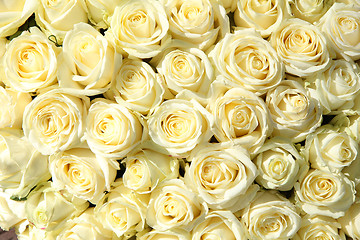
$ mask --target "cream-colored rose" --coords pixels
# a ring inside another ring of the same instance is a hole
[[[331,63],[331,60],[333,56],[333,52],[331,49],[327,40],[323,34],[317,27],[303,20],[296,18],[292,18],[282,23],[270,36],[270,43],[277,52],[279,56],[285,64],[285,72],[301,77],[305,77],[315,73],[325,71]]]
[[[308,134],[312,132],[321,125],[322,119],[322,110],[318,101],[310,96],[301,83],[295,80],[283,80],[276,88],[268,92],[266,96],[266,105],[268,106],[273,122],[274,127],[273,136],[285,136],[295,142],[299,142],[305,139]]]
[[[335,174],[329,173],[331,172],[315,169],[311,169],[307,174],[294,185],[296,195],[295,197],[297,202],[305,213],[327,216],[337,218],[343,216],[348,209],[353,203],[355,199],[355,194],[354,183],[341,173]]]
[[[1,1],[0,6],[0,37],[4,37],[9,36],[15,33],[21,25],[23,25],[28,18],[33,14],[36,9],[38,4],[37,0],[16,0],[8,1],[4,0],[6,1]]]
[[[10,231],[8,230],[13,227],[17,224],[26,219],[25,210],[25,202],[23,201],[19,201],[11,200],[11,194],[4,192],[0,189],[0,204],[1,208],[0,215],[0,228],[6,231]]]
[[[244,223],[248,230],[248,238],[254,240],[263,240],[270,239],[285,240],[290,239],[293,237],[300,227],[301,219],[294,205],[287,199],[283,197],[278,193],[274,191],[261,191],[256,195],[255,199],[248,207],[243,210],[240,220]]]
[[[168,34],[169,25],[164,8],[160,2],[148,0],[125,0],[120,2],[120,4],[116,6],[110,21],[110,29],[106,32],[106,36],[113,42],[119,52],[123,52],[128,54],[132,57],[145,58],[150,58],[155,56],[162,51],[165,45],[169,43],[170,37]]]
[[[338,221],[341,225],[341,229],[344,230],[347,235],[354,239],[360,239],[360,227],[359,229],[360,221],[360,202],[356,202],[358,203],[354,203],[346,212],[344,216],[338,219]]]
[[[233,213],[229,211],[224,210],[222,211],[212,211],[208,213],[205,217],[205,221],[204,221],[193,228],[192,233],[192,240],[215,239],[238,240],[247,240],[246,231],[244,227],[241,222],[237,219]]]
[[[108,19],[113,13],[116,6],[120,4],[121,0],[85,0],[86,5],[88,10],[88,14],[90,22],[94,24],[96,28],[101,28],[105,29],[108,28],[109,24],[109,19]]]
[[[19,36],[11,40],[7,46],[6,51],[3,57],[3,66],[5,73],[3,80],[5,84],[13,88],[18,91],[25,92],[35,92],[41,89],[56,83],[56,72],[58,68],[57,57],[59,49],[56,48],[54,44],[49,41],[45,35],[36,27],[31,27],[29,31],[25,31]]]
[[[267,189],[274,189],[282,191],[288,191],[292,189],[296,181],[304,174],[308,171],[308,164],[292,143],[290,139],[281,137],[275,137],[265,141],[263,146],[259,149],[258,154],[253,160],[257,167],[259,173],[256,179],[257,182]]]
[[[95,154],[88,149],[84,148],[75,148],[64,152],[52,155],[49,158],[49,168],[55,188],[60,189],[65,189],[75,196],[89,201],[95,204],[106,194],[104,192],[110,190],[110,185],[115,179],[117,171],[119,168],[119,164],[114,160],[107,159]]]
[[[16,236],[18,240],[31,240],[35,239],[50,240],[55,240],[58,233],[51,231],[50,232],[36,227],[27,220],[24,221],[15,226],[15,230]]]
[[[0,128],[14,128],[21,129],[23,117],[23,113],[26,106],[28,104],[32,101],[30,94],[25,92],[21,92],[8,88],[4,88],[0,85],[0,101],[2,104],[0,111]]]
[[[341,226],[336,220],[330,217],[313,215],[315,216],[305,215],[302,219],[301,227],[292,240],[314,240],[318,239],[329,240],[345,240],[346,238],[344,232],[340,230]]]
[[[137,232],[143,231],[145,226],[145,222],[146,210],[148,205],[150,194],[139,194],[130,189],[126,188],[120,179],[114,183],[114,188],[107,194],[103,198],[95,207],[95,214],[98,221],[102,223],[103,227],[114,232],[117,237],[126,236],[124,237],[129,238]]]
[[[47,182],[37,186],[29,195],[25,203],[26,216],[29,221],[36,227],[43,230],[50,231],[57,231],[62,229],[67,221],[81,214],[89,206],[88,202],[82,199],[77,198],[65,191],[59,191],[55,190],[52,186],[52,182]]]
[[[190,240],[191,236],[189,232],[182,229],[173,229],[169,230],[161,231],[155,229],[151,229],[151,230],[141,232],[138,234],[136,236],[138,240]]]
[[[337,57],[341,57],[347,59],[360,60],[360,5],[348,4],[346,5],[342,3],[335,3],[319,21],[319,27],[329,39],[329,43],[332,48],[336,51]]]
[[[154,190],[157,185],[163,180],[168,179],[177,178],[179,175],[179,160],[163,154],[157,152],[153,150],[147,149],[142,149],[129,153],[123,161],[124,164],[125,162],[126,168],[122,178],[123,182],[126,187],[135,191],[138,193],[143,194],[149,193]]]
[[[26,106],[23,116],[23,126],[24,133],[29,142],[44,155],[49,155],[75,147],[80,145],[85,129],[85,120],[89,103],[89,98],[82,96],[77,97],[67,93],[66,90],[58,89],[54,89],[38,95],[31,103]]]
[[[328,10],[332,5],[334,2],[334,0],[316,0],[318,1],[310,0],[289,0],[289,2],[291,9],[293,15],[297,18],[307,21],[311,23],[317,22]]]
[[[105,99],[96,99],[91,104],[86,121],[86,128],[85,137],[90,148],[93,152],[99,155],[110,158],[122,158],[144,140],[146,139],[147,133],[147,129],[144,120],[137,114],[132,112],[125,107],[121,105]]]
[[[66,32],[72,29],[75,24],[82,22],[88,23],[87,8],[84,0],[51,0],[53,1],[45,0],[39,0],[39,5],[35,13],[35,19],[38,26],[48,35],[53,35],[56,37],[52,38],[59,44],[61,44],[65,36]]]
[[[346,133],[359,143],[360,141],[360,115],[358,114],[350,115],[346,115],[343,113],[337,115],[331,120],[330,124],[331,124],[340,129],[340,131],[346,132]]]
[[[169,154],[177,156],[180,155],[186,157],[192,149],[200,143],[209,141],[212,136],[213,119],[210,113],[205,109],[195,100],[172,99],[162,103],[148,119],[149,129],[149,134],[154,142],[158,145],[166,149]]]
[[[114,239],[113,236],[113,232],[109,230],[104,228],[102,225],[96,218],[93,207],[89,208],[77,218],[72,219],[67,222],[67,228],[59,234],[56,238],[56,240],[84,240],[82,239],[91,240],[110,240]]]
[[[265,0],[261,1],[255,0],[237,0],[237,8],[234,14],[234,18],[236,26],[243,28],[251,28],[255,29],[260,32],[261,36],[265,38],[267,37],[275,30],[280,26],[282,22],[286,21],[290,16],[289,11],[288,0]]]
[[[210,209],[226,209],[235,212],[247,206],[254,197],[259,188],[257,185],[252,185],[258,173],[255,165],[251,160],[248,152],[240,146],[234,146],[230,144],[224,143],[213,144],[209,143],[200,145],[192,151],[190,155],[186,160],[192,163],[186,167],[185,172],[184,181],[188,187],[207,203]]]
[[[345,167],[350,165],[354,161],[360,157],[358,154],[359,148],[358,143],[353,139],[346,133],[338,130],[334,128],[330,125],[324,125],[313,133],[307,136],[305,143],[305,147],[303,152],[306,159],[311,163],[311,167],[316,169],[332,171],[333,172],[339,172]]]
[[[216,1],[210,0],[160,0],[164,6],[170,25],[170,32],[173,38],[182,40],[193,44],[198,48],[205,51],[219,39],[221,39],[226,33],[230,32],[230,26],[229,19],[223,6]]]
[[[339,60],[335,60],[325,72],[320,73],[309,76],[305,81],[311,84],[307,87],[311,89],[309,94],[318,99],[323,108],[323,114],[329,114],[334,115],[340,112],[346,112],[353,108],[355,98],[359,95],[360,85],[360,70],[357,64],[351,61]]]
[[[49,173],[48,166],[47,157],[41,154],[24,138],[23,133],[19,130],[0,130],[0,188],[8,191],[12,194],[14,199],[22,200],[34,186],[43,181],[47,181],[51,177]]]
[[[105,94],[109,99],[113,99],[120,104],[140,113],[146,115],[151,112],[163,101],[164,91],[165,91],[160,77],[149,64],[139,59],[133,58],[124,59],[109,91]]]
[[[77,93],[87,95],[95,95],[103,93],[108,90],[113,79],[121,63],[122,55],[116,52],[106,38],[102,35],[90,25],[86,23],[79,23],[74,26],[72,30],[66,33],[63,43],[62,52],[59,56],[59,67],[57,73],[59,84],[61,88],[70,88]]]
[[[198,223],[204,220],[204,216],[207,214],[208,210],[206,203],[200,202],[196,194],[190,191],[184,182],[180,179],[171,179],[160,183],[156,189],[152,192],[146,215],[146,220],[148,225],[157,230],[162,231],[175,228],[180,228],[189,231]]]
[[[220,84],[214,82],[210,99],[207,107],[213,115],[215,120],[215,127],[214,134],[219,142],[223,142],[230,141],[236,145],[239,145],[249,150],[250,154],[255,154],[272,131],[272,125],[269,111],[262,98],[258,97],[254,93],[241,88],[233,88]]]
[[[208,55],[216,67],[217,71],[225,78],[225,83],[235,87],[239,86],[251,91],[258,95],[262,95],[279,84],[283,77],[284,73],[284,66],[273,47],[265,40],[253,29],[247,30],[238,30],[231,34],[226,34],[225,36]]]

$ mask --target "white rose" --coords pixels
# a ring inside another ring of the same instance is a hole
[[[1,208],[0,217],[0,228],[6,231],[10,231],[8,230],[13,227],[17,224],[21,222],[22,220],[26,219],[25,210],[25,201],[19,201],[11,200],[11,194],[4,192],[0,189],[0,204]]]
[[[110,158],[122,158],[144,140],[147,138],[147,130],[144,120],[137,114],[132,112],[125,107],[121,105],[105,99],[98,99],[93,101],[90,107],[86,121],[86,128],[85,137],[90,148],[93,152],[102,156]]]
[[[290,7],[292,12],[295,17],[307,21],[311,23],[317,22],[328,10],[332,5],[334,2],[334,0],[321,0],[317,1],[309,0],[289,0]]]
[[[49,158],[49,168],[55,188],[60,189],[65,189],[75,196],[89,201],[95,204],[104,196],[104,192],[110,190],[110,185],[115,179],[117,171],[119,168],[119,164],[114,160],[109,160],[95,154],[88,149],[82,148],[76,148],[64,152],[52,155]]]
[[[101,28],[105,29],[108,28],[109,24],[108,19],[113,13],[116,6],[120,4],[121,0],[85,0],[86,5],[88,10],[89,18],[90,22],[94,24],[96,28]]]
[[[2,103],[2,107],[0,110],[0,128],[5,128],[7,127],[21,129],[24,110],[27,104],[29,104],[32,100],[30,94],[25,92],[20,92],[12,89],[0,87],[0,102]]]
[[[149,134],[154,142],[160,146],[166,149],[169,154],[178,156],[181,155],[188,155],[191,150],[200,143],[209,141],[213,134],[212,132],[213,122],[211,114],[198,103],[194,100],[172,99],[162,103],[148,119],[149,129]]]
[[[220,39],[228,32],[230,32],[230,26],[229,19],[223,6],[216,1],[210,0],[162,0],[170,25],[170,32],[173,38],[182,40],[193,44],[198,48],[205,51],[219,39]]]
[[[333,172],[339,172],[345,167],[350,165],[354,161],[360,157],[358,154],[359,148],[358,143],[347,134],[343,132],[338,131],[330,125],[324,125],[313,133],[307,136],[305,143],[305,147],[303,151],[305,158],[311,163],[311,167],[316,169],[332,171]]]
[[[306,79],[305,82],[311,84],[307,87],[314,90],[310,90],[310,95],[318,99],[323,108],[323,114],[331,114],[333,115],[339,112],[345,111],[349,111],[349,109],[353,108],[355,98],[359,95],[360,85],[360,70],[357,64],[351,61],[339,60],[335,60],[328,69],[324,72],[312,75]]]
[[[140,149],[140,150],[129,153],[123,161],[124,164],[125,162],[126,168],[122,178],[123,182],[126,187],[135,191],[138,193],[143,194],[149,193],[154,190],[157,185],[163,180],[168,179],[177,178],[179,175],[179,163],[178,159],[173,158],[167,155],[162,154],[149,149]]]
[[[0,175],[0,188],[5,189],[12,193],[14,199],[18,199],[20,200],[27,196],[30,190],[39,183],[43,181],[46,181],[51,177],[49,173],[48,166],[47,157],[39,153],[23,136],[22,132],[19,130],[0,130],[0,164],[1,168]]]
[[[208,213],[205,217],[205,221],[204,221],[193,228],[192,232],[192,240],[213,239],[239,240],[247,240],[246,230],[242,224],[235,216],[232,212],[224,210],[225,211],[212,211]]]
[[[35,19],[38,26],[45,32],[49,35],[55,35],[55,40],[58,44],[62,43],[64,37],[67,31],[71,30],[76,23],[83,22],[88,23],[87,9],[84,0],[57,0],[53,1],[43,0],[39,0],[39,5],[35,13]]]
[[[243,210],[240,220],[244,223],[248,230],[248,238],[254,240],[261,240],[270,239],[285,240],[293,237],[300,227],[301,219],[296,210],[295,206],[287,199],[283,197],[278,193],[274,191],[261,191],[256,195],[255,199],[248,207]]]
[[[190,240],[191,238],[190,234],[189,232],[182,229],[172,229],[163,231],[155,230],[157,229],[153,229],[150,231],[144,231],[138,234],[137,233],[136,239],[141,240]]]
[[[97,220],[94,212],[94,208],[89,208],[83,213],[80,216],[70,220],[67,222],[67,226],[56,238],[56,240],[84,240],[82,239],[91,240],[113,240],[113,232],[109,230],[104,228],[101,223]]]
[[[62,229],[67,221],[81,214],[89,205],[87,201],[74,197],[70,194],[65,191],[59,191],[55,190],[52,186],[52,182],[47,182],[37,186],[29,195],[25,203],[26,216],[29,221],[36,227],[43,230],[50,231],[57,231]]]
[[[146,220],[148,225],[157,230],[163,231],[174,228],[180,228],[189,231],[199,222],[203,221],[208,209],[206,203],[200,203],[196,194],[190,191],[181,179],[171,179],[160,183],[154,191],[152,191],[150,200],[147,211]]]
[[[37,27],[31,27],[29,31],[25,31],[19,36],[11,40],[7,46],[6,51],[3,57],[3,65],[5,73],[5,78],[3,79],[6,85],[10,86],[18,91],[25,92],[34,92],[56,83],[56,72],[58,67],[57,62],[58,49],[46,38],[45,34],[40,31]]]
[[[296,200],[304,212],[311,214],[323,215],[335,218],[338,218],[344,215],[346,210],[352,205],[355,199],[355,194],[354,183],[342,174],[341,173],[333,174],[327,171],[312,169],[301,179],[294,185],[296,196],[295,195]]]
[[[359,60],[360,58],[360,5],[350,4],[346,5],[342,3],[335,3],[320,20],[318,25],[320,29],[324,32],[329,39],[330,46],[335,50],[338,56],[347,59]]]
[[[235,145],[239,145],[249,150],[250,154],[254,154],[261,146],[272,131],[272,126],[269,111],[262,98],[258,97],[254,93],[241,88],[233,88],[220,84],[214,82],[212,86],[212,93],[207,107],[213,115],[215,120],[215,127],[214,134],[218,141],[221,142],[232,141]]]
[[[285,21],[290,15],[288,11],[289,6],[287,0],[266,0],[262,1],[250,0],[238,0],[237,3],[237,8],[234,14],[234,18],[236,26],[243,28],[253,28],[260,32],[261,36],[265,38],[267,37]]]
[[[57,75],[60,87],[65,88],[72,88],[76,93],[80,93],[86,95],[95,95],[103,93],[110,88],[110,84],[116,73],[122,58],[121,54],[115,52],[115,51],[106,38],[102,35],[90,25],[86,23],[79,23],[74,26],[72,30],[66,33],[63,43],[62,52],[59,56],[59,67],[57,73]]]
[[[340,230],[341,226],[335,219],[329,217],[323,216],[319,216],[315,215],[313,216],[309,215],[305,215],[302,219],[301,227],[297,233],[292,240],[313,240],[317,239],[332,240],[345,240],[346,238],[344,232]]]
[[[89,98],[82,96],[77,97],[69,94],[64,90],[58,89],[54,89],[38,95],[31,103],[26,106],[23,116],[23,126],[24,133],[29,142],[44,155],[49,155],[72,148],[81,144],[81,138],[83,137],[85,125],[84,123],[89,105]]]
[[[247,30],[238,30],[231,34],[226,34],[224,38],[218,43],[216,44],[214,49],[209,54],[209,56],[219,73],[224,77],[227,84],[234,86],[239,86],[251,91],[258,95],[262,95],[279,84],[283,77],[284,73],[284,65],[271,45],[265,40],[253,29]]]
[[[21,25],[23,25],[27,19],[31,16],[36,9],[38,4],[36,0],[13,0],[11,1],[2,1],[0,4],[0,18],[2,19],[0,23],[0,37],[4,37],[9,36],[15,33]]]
[[[226,209],[235,212],[245,207],[252,200],[259,188],[257,185],[252,185],[258,173],[255,165],[251,160],[247,151],[239,146],[233,146],[230,144],[220,144],[207,144],[200,145],[192,151],[190,155],[186,160],[192,163],[185,170],[184,182],[208,204],[210,209]]]
[[[100,221],[105,228],[114,232],[117,237],[125,236],[128,238],[143,230],[145,226],[145,222],[146,210],[148,205],[149,199],[149,194],[138,194],[132,190],[125,187],[120,180],[114,183],[114,188],[107,194],[103,198],[95,207],[95,214],[99,223]]]
[[[317,27],[303,20],[296,18],[292,18],[282,23],[270,36],[270,43],[277,52],[279,56],[285,64],[285,72],[301,77],[305,77],[318,72],[321,72],[327,69],[331,63],[331,58],[334,56],[328,42],[324,36]]]
[[[288,191],[292,189],[296,181],[304,174],[308,171],[308,164],[288,138],[274,137],[266,141],[263,146],[259,149],[258,154],[253,160],[257,167],[259,173],[256,179],[257,182],[267,189],[274,189],[282,191]]]
[[[113,99],[120,104],[140,113],[146,115],[152,112],[163,101],[164,91],[165,91],[159,76],[149,64],[139,59],[133,58],[131,59],[127,58],[123,60],[119,70],[116,74],[115,78],[109,91],[105,94],[109,99]]]
[[[354,239],[360,239],[360,231],[359,227],[360,223],[360,203],[358,202],[356,203],[355,203],[346,211],[345,216],[342,217],[338,219],[338,221],[341,225],[341,229],[344,230],[347,235]]]
[[[168,33],[169,25],[164,8],[160,2],[147,0],[126,0],[121,2],[116,7],[110,21],[110,29],[105,33],[117,48],[117,50],[139,58],[149,58],[153,57],[162,51],[162,48],[167,44],[170,39]]]
[[[270,111],[271,116],[273,120],[274,126],[273,136],[285,136],[295,142],[299,142],[305,139],[308,134],[312,132],[321,125],[322,117],[322,113],[319,102],[315,99],[311,97],[301,84],[300,82],[293,80],[283,80],[276,88],[268,92],[266,96],[266,103]]]

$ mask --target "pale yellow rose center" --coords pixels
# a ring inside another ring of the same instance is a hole
[[[348,43],[353,46],[357,46],[359,43],[360,28],[359,24],[360,24],[356,19],[350,16],[347,16],[343,17],[338,17],[336,20],[341,32],[343,33],[340,33],[343,39],[344,40]]]
[[[126,26],[136,37],[143,38],[150,38],[153,34],[154,25],[153,27],[148,17],[146,12],[143,10],[138,10],[130,13],[127,17]]]
[[[162,130],[165,134],[167,138],[168,139],[172,142],[177,142],[177,143],[186,141],[195,131],[196,127],[196,122],[197,122],[193,114],[190,113],[182,110],[178,110],[173,112],[162,119],[161,124],[161,128]]]
[[[140,66],[134,66],[128,66],[123,68],[119,74],[119,78],[117,82],[117,87],[119,91],[122,95],[123,99],[126,100],[138,97],[140,97],[146,94],[148,90],[147,85],[148,85],[147,81],[147,77],[143,72]]]
[[[163,209],[161,209],[161,211],[165,221],[170,221],[175,220],[179,222],[184,220],[186,218],[187,214],[187,205],[176,196],[168,192],[165,196],[165,200],[163,203]]]
[[[251,47],[242,48],[238,47],[235,51],[235,61],[238,67],[244,72],[248,75],[257,79],[261,80],[266,78],[268,74],[269,70],[269,63],[265,55],[261,53],[258,49]]]
[[[91,36],[83,36],[82,35],[81,40],[75,40],[76,44],[74,44],[73,53],[74,56],[76,61],[76,68],[78,72],[79,75],[85,76],[89,75],[99,62],[101,58],[100,54],[100,48],[99,44],[97,40]]]

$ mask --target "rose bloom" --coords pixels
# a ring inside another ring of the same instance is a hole
[[[338,219],[338,221],[341,225],[341,229],[344,230],[347,235],[354,239],[360,239],[360,231],[359,227],[360,221],[360,203],[358,202],[356,203],[355,203],[346,211],[345,216],[342,217]]]
[[[233,88],[214,82],[210,99],[207,107],[213,115],[215,120],[215,127],[214,134],[219,142],[223,142],[230,141],[247,149],[251,154],[255,154],[272,131],[272,126],[269,111],[262,98],[258,97],[254,93],[241,88]]]
[[[113,185],[114,188],[107,194],[102,199],[95,207],[95,214],[98,220],[103,226],[105,228],[114,232],[117,237],[126,236],[124,237],[129,238],[137,232],[144,231],[146,211],[148,205],[150,194],[139,194],[125,187],[120,179],[120,181],[116,181]]]
[[[145,123],[139,115],[130,111],[125,107],[121,105],[105,99],[94,99],[90,107],[86,121],[86,128],[85,137],[90,148],[96,154],[109,158],[122,158],[144,140],[147,136],[147,129]]]
[[[119,168],[119,164],[114,160],[107,159],[95,154],[87,148],[75,148],[70,150],[52,155],[49,158],[49,168],[55,188],[60,190],[64,189],[68,191],[73,195],[91,202],[91,203],[95,204],[104,196],[104,192],[110,190],[110,185],[115,179],[117,171]]]
[[[141,194],[145,194],[149,193],[154,190],[161,181],[168,179],[177,178],[179,175],[179,160],[164,154],[155,151],[150,149],[141,149],[130,152],[122,162],[126,165],[126,168],[122,178],[123,182],[126,187],[135,191]]]
[[[126,53],[131,57],[146,58],[150,58],[155,56],[162,51],[165,45],[169,42],[170,38],[168,34],[169,25],[164,8],[160,2],[147,0],[126,0],[120,2],[120,4],[116,6],[110,21],[110,29],[106,32],[106,36],[113,42],[119,52]]]
[[[301,222],[301,218],[297,212],[295,206],[287,199],[283,197],[278,193],[274,191],[261,191],[257,193],[254,201],[243,210],[241,216],[241,220],[248,230],[248,239],[258,240],[273,239],[283,240],[290,239],[293,237],[300,227]]]
[[[234,146],[225,143],[209,144],[200,145],[192,151],[190,155],[187,159],[191,164],[186,166],[184,180],[187,186],[191,188],[202,199],[207,203],[210,209],[226,209],[235,212],[243,208],[252,200],[259,188],[257,185],[252,185],[258,173],[255,165],[251,160],[248,152],[240,146]]]
[[[0,102],[2,103],[2,107],[0,110],[0,128],[7,128],[5,127],[21,129],[24,109],[25,109],[26,105],[30,103],[32,99],[29,93],[23,92],[19,92],[15,90],[8,88],[4,88],[0,85]]]
[[[290,3],[291,10],[295,17],[307,21],[311,23],[314,23],[318,21],[328,10],[332,5],[334,2],[334,0],[320,0],[316,1],[310,0],[293,0],[288,2]]]
[[[1,208],[0,217],[0,228],[6,231],[9,231],[11,227],[12,228],[17,224],[26,219],[25,210],[25,201],[16,201],[11,199],[11,194],[4,192],[0,189],[0,204]]]
[[[110,99],[114,100],[118,103],[127,107],[132,110],[140,113],[146,115],[153,112],[156,107],[162,103],[165,90],[160,77],[148,63],[136,58],[125,58],[122,62],[109,91],[105,93],[105,96]]]
[[[331,120],[330,124],[334,125],[336,127],[340,128],[340,131],[344,131],[345,132],[350,136],[357,142],[360,143],[360,115],[358,114],[350,115],[346,115],[342,113],[337,115]]]
[[[27,31],[23,31],[21,35],[15,38],[13,38],[7,46],[3,59],[3,67],[5,72],[5,76],[4,80],[5,84],[13,88],[18,91],[25,92],[35,92],[41,89],[56,83],[56,72],[58,67],[57,62],[58,49],[47,38],[37,27],[32,27]]]
[[[0,18],[2,19],[0,22],[0,37],[4,37],[9,36],[15,33],[21,25],[23,25],[28,18],[33,14],[37,7],[37,0],[14,0],[10,1],[2,1],[0,4]]]
[[[328,69],[324,72],[312,75],[306,78],[305,82],[311,84],[307,87],[311,89],[309,94],[318,99],[323,108],[323,114],[336,114],[339,112],[346,112],[353,108],[355,104],[355,98],[359,95],[360,85],[360,70],[357,64],[351,61],[339,60],[335,60]]]
[[[161,0],[166,12],[170,25],[170,32],[173,38],[182,40],[193,44],[198,48],[205,51],[219,39],[220,39],[228,32],[230,32],[230,26],[229,19],[223,6],[216,1],[210,0]]]
[[[315,26],[305,21],[296,18],[292,18],[282,23],[270,36],[270,43],[277,52],[279,56],[285,64],[285,72],[301,77],[305,77],[315,73],[325,71],[331,63],[331,58],[333,57],[333,53],[326,38],[320,30]]]
[[[236,31],[232,34],[226,34],[224,38],[218,43],[216,44],[214,49],[208,55],[216,67],[217,71],[225,77],[225,83],[235,87],[242,87],[253,92],[258,95],[262,95],[279,84],[283,77],[284,73],[284,66],[276,52],[266,40],[262,39],[260,35],[253,29],[246,30],[240,30]]]
[[[282,22],[287,21],[286,19],[290,17],[290,13],[288,11],[289,6],[287,0],[266,0],[261,2],[254,0],[238,0],[237,3],[237,8],[234,14],[235,25],[242,28],[252,28],[260,32],[261,36],[265,38],[269,36],[275,29],[277,29]]]
[[[311,163],[311,167],[316,169],[332,171],[333,172],[337,172],[341,171],[344,167],[348,166],[354,161],[359,158],[358,152],[359,148],[358,143],[347,134],[345,132],[341,132],[330,125],[324,125],[316,130],[315,132],[307,136],[305,143],[305,147],[303,153],[306,159]]]
[[[355,194],[354,183],[341,173],[333,174],[327,171],[312,169],[301,179],[294,185],[296,194],[295,199],[305,213],[327,216],[337,218],[343,216],[348,209],[353,203],[355,199]]]
[[[41,154],[24,138],[23,133],[19,130],[11,129],[7,130],[3,129],[0,132],[0,188],[6,190],[13,195],[13,199],[21,199],[27,196],[31,189],[41,182],[46,181],[51,177],[49,173],[48,166],[47,157]]]
[[[177,156],[181,155],[182,156],[188,155],[191,150],[200,143],[209,141],[212,136],[213,119],[210,113],[195,100],[172,99],[162,103],[148,119],[149,129],[149,134],[153,142],[166,149],[169,154]]]
[[[84,124],[89,104],[89,98],[82,96],[77,97],[66,93],[66,90],[58,89],[54,89],[38,95],[31,103],[26,106],[24,113],[22,126],[26,137],[30,143],[44,155],[49,155],[72,148],[81,144],[81,138],[83,137],[85,124]]]
[[[192,240],[213,239],[239,240],[247,240],[246,231],[247,231],[239,220],[235,216],[232,212],[224,210],[222,211],[210,211],[205,217],[205,221],[204,221],[193,228],[192,233]]]
[[[256,179],[257,182],[267,189],[274,189],[282,191],[288,191],[292,189],[296,181],[304,174],[308,171],[308,164],[292,143],[290,139],[281,137],[273,137],[266,141],[263,146],[259,149],[258,154],[253,160],[253,161],[257,167],[259,173]]]
[[[85,0],[88,12],[88,16],[91,23],[95,25],[96,28],[101,28],[105,29],[108,28],[109,24],[109,19],[108,19],[113,13],[116,6],[120,4],[121,0]]]
[[[308,134],[312,132],[321,125],[322,117],[322,113],[320,105],[318,101],[310,96],[306,90],[303,87],[301,83],[295,80],[283,80],[279,86],[269,92],[266,96],[266,105],[268,106],[273,122],[274,127],[273,136],[285,136],[293,140],[291,142],[299,142],[304,140]]]
[[[79,23],[74,26],[72,30],[66,33],[63,43],[62,52],[59,56],[59,67],[57,73],[59,84],[61,88],[71,88],[74,92],[86,95],[95,95],[103,93],[108,90],[118,68],[121,63],[122,56],[116,52],[104,36],[103,36],[89,24],[83,23]]]
[[[348,4],[346,5],[342,3],[335,3],[319,21],[319,27],[329,39],[330,46],[336,51],[338,59],[340,57],[347,59],[360,60],[360,37],[359,33],[360,29],[360,5]]]
[[[344,232],[340,230],[341,226],[336,220],[330,217],[313,215],[313,216],[309,215],[305,215],[302,219],[301,227],[292,240],[311,240],[315,239],[344,240],[346,239]]]
[[[196,194],[189,190],[185,183],[180,179],[172,179],[161,182],[156,189],[152,192],[146,215],[146,221],[149,226],[157,230],[162,231],[175,228],[180,228],[189,231],[198,223],[203,221],[206,214],[207,214],[208,210],[206,203],[200,202]]]
[[[136,235],[136,239],[141,240],[187,240],[191,239],[191,236],[189,232],[182,229],[171,229],[169,230],[161,231],[154,229],[148,229],[146,232],[146,230],[141,232]]]
[[[39,4],[38,8],[35,12],[35,19],[38,26],[48,35],[54,35],[54,40],[59,44],[61,44],[66,33],[68,31],[72,29],[74,25],[80,22],[88,22],[87,10],[84,0],[74,0],[60,1],[38,0]]]

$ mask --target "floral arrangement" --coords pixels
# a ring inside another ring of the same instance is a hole
[[[132,239],[148,240],[171,239],[177,240],[248,239],[360,239],[360,153],[360,0],[52,0],[14,0],[0,2],[0,97],[2,106],[0,110],[0,227],[6,231],[14,227],[19,239],[85,239],[89,240]]]

